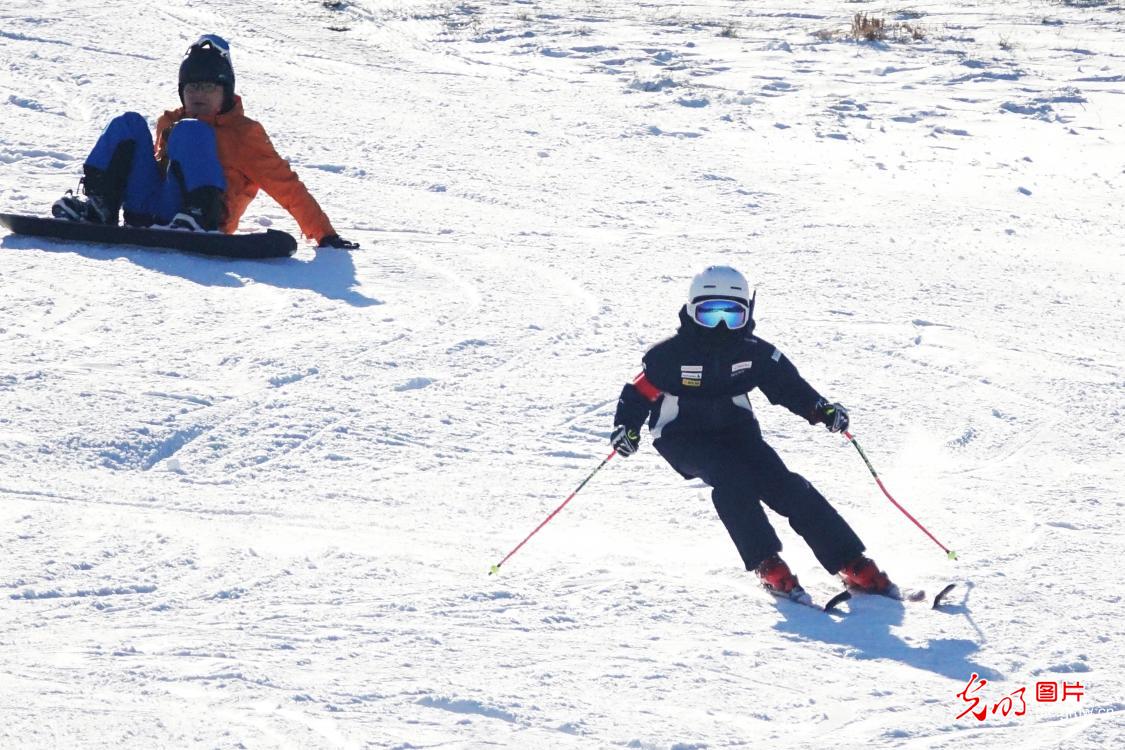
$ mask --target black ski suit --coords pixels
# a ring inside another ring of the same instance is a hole
[[[638,430],[647,418],[656,450],[685,478],[699,478],[713,488],[712,499],[748,570],[754,570],[765,559],[783,548],[759,501],[788,519],[793,530],[804,539],[825,569],[833,574],[864,551],[864,544],[826,499],[805,478],[788,470],[774,450],[766,444],[746,394],[758,387],[772,404],[779,404],[815,424],[818,394],[799,374],[796,368],[773,345],[752,335],[753,321],[744,330],[706,329],[693,322],[684,308],[680,313],[681,326],[676,334],[651,348],[643,358],[644,372],[622,390],[614,423]]]

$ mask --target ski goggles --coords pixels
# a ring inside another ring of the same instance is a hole
[[[716,328],[720,322],[725,323],[728,329],[740,328],[747,323],[749,316],[748,306],[738,301],[727,299],[709,299],[694,304],[693,318],[696,322],[707,328]]]
[[[210,48],[216,51],[229,62],[230,60],[230,50],[229,43],[220,36],[212,34],[206,34],[197,39],[189,48],[188,53],[197,48],[205,49]]]

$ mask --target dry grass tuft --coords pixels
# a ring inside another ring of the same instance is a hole
[[[887,30],[885,20],[880,18],[870,16],[866,13],[861,12],[855,14],[852,21],[851,32],[852,37],[857,40],[876,41],[882,41],[886,39]]]
[[[916,24],[903,23],[887,24],[885,19],[868,15],[867,13],[859,12],[853,17],[849,36],[856,41],[901,41],[912,40],[916,41],[924,39],[926,35],[923,26]],[[835,37],[832,32],[822,31],[815,33],[817,37],[827,41]]]

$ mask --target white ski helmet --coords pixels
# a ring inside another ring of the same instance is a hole
[[[691,283],[688,302],[688,313],[694,313],[694,304],[702,299],[717,298],[733,299],[749,305],[750,297],[749,286],[745,277],[737,270],[728,266],[710,266],[695,276]]]

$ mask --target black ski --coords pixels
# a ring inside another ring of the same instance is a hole
[[[883,593],[868,591],[856,588],[849,588],[849,592],[877,596],[881,596],[903,602],[914,603],[920,603],[926,601],[931,601],[931,609],[939,609],[943,602],[944,597],[955,587],[956,583],[950,583],[943,587],[932,600],[928,600],[924,589],[901,589],[896,587],[896,591]]]
[[[939,593],[934,597],[931,609],[938,609],[943,602],[943,598],[957,585],[955,583],[951,583],[943,587]]]
[[[832,611],[841,603],[850,599],[851,597],[851,593],[845,590],[840,592],[835,595],[825,604],[823,608],[825,612]]]
[[[807,601],[799,598],[792,598],[789,594],[775,590],[767,586],[763,586],[763,588],[778,599],[787,601],[827,613],[844,614],[843,610],[837,610],[836,607],[843,602],[851,598],[851,593],[847,590],[839,592],[831,598],[822,606],[812,601],[811,598]]]
[[[166,229],[103,225],[52,218],[0,213],[0,224],[17,234],[81,242],[169,249],[206,255],[248,259],[280,258],[293,256],[297,249],[296,240],[287,233],[271,229],[261,233],[228,235],[220,233],[196,232]]]

